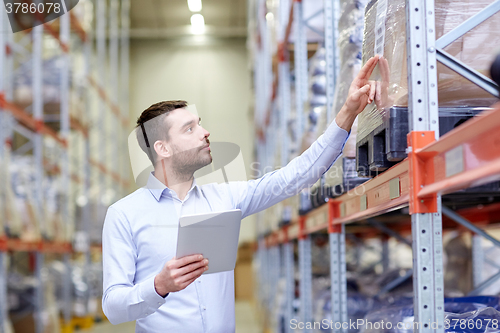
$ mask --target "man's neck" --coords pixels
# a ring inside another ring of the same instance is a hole
[[[176,192],[177,195],[180,200],[184,200],[186,196],[192,185],[194,179],[193,174],[188,175],[186,174],[179,174],[171,171],[168,167],[161,163],[157,163],[159,164],[155,167],[154,174],[157,179],[170,189]]]

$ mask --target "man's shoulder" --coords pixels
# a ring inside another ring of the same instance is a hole
[[[122,198],[109,206],[109,207],[117,210],[122,212],[126,212],[128,210],[133,209],[139,205],[139,206],[144,204],[143,198],[144,200],[149,191],[144,187],[142,187]]]

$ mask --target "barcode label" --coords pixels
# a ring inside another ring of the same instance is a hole
[[[374,55],[378,55],[383,56],[384,52],[385,36],[386,25],[387,7],[387,0],[378,0],[377,5],[377,11],[375,25],[375,38],[374,51]]]

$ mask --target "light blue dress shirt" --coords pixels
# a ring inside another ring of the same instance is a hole
[[[176,194],[151,174],[146,185],[110,206],[107,211],[103,229],[103,311],[112,324],[136,320],[136,332],[159,333],[171,332],[178,333],[223,333],[235,331],[234,281],[234,271],[223,272],[203,275],[179,292],[172,292],[164,298],[157,294],[154,285],[154,278],[162,269],[165,263],[175,257],[179,216],[241,208],[243,218],[267,208],[297,193],[302,189],[313,185],[334,162],[341,153],[349,133],[333,122],[324,133],[300,156],[295,158],[286,166],[254,180],[218,184],[214,183],[200,186],[194,181],[184,200],[180,200]]]

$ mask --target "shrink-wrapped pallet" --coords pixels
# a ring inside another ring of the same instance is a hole
[[[334,98],[332,108],[332,119],[338,114],[345,102],[349,89],[351,83],[356,76],[360,69],[361,61],[361,52],[363,39],[364,17],[364,10],[367,0],[345,0],[341,2],[341,13],[339,19],[338,26],[339,36],[337,41],[337,45],[339,52],[340,67],[336,82]],[[343,157],[355,157],[356,153],[355,149],[357,132],[357,118],[351,129],[350,135],[344,147]]]
[[[324,47],[320,47],[310,60],[309,68],[308,83],[309,81],[307,107],[304,108],[306,123],[305,130],[301,142],[301,152],[305,151],[324,131],[326,127],[326,73],[326,61],[325,59],[326,51]]]
[[[359,117],[358,141],[382,124],[391,106],[407,107],[408,103],[406,37],[406,16],[404,0],[379,0],[370,2],[366,7],[363,46],[363,63],[376,54],[382,56],[372,75],[372,79],[377,81],[378,93],[374,102],[366,107]],[[489,68],[499,48],[500,42],[500,13],[496,13],[484,22],[450,44],[444,50],[455,58],[485,75],[489,76]],[[438,93],[438,103],[440,107],[464,107],[489,106],[495,102],[495,98],[474,84],[438,62],[436,69],[428,68],[429,71],[437,70]],[[435,5],[435,28],[436,40],[491,3],[489,0],[468,1],[436,0]]]
[[[332,119],[338,114],[345,102],[351,83],[358,73],[361,67],[361,54],[363,37],[364,19],[364,11],[367,1],[363,0],[351,1],[344,0],[340,2],[341,10],[338,24],[339,36],[337,42],[339,54],[340,67],[336,81],[335,92],[332,107]],[[327,173],[325,179],[325,183],[332,188],[331,196],[338,196],[360,184],[362,180],[358,178],[355,169],[355,165],[351,167],[352,161],[356,154],[356,141],[358,126],[358,120],[357,117],[352,126],[347,142],[345,143],[342,156],[335,163]]]

